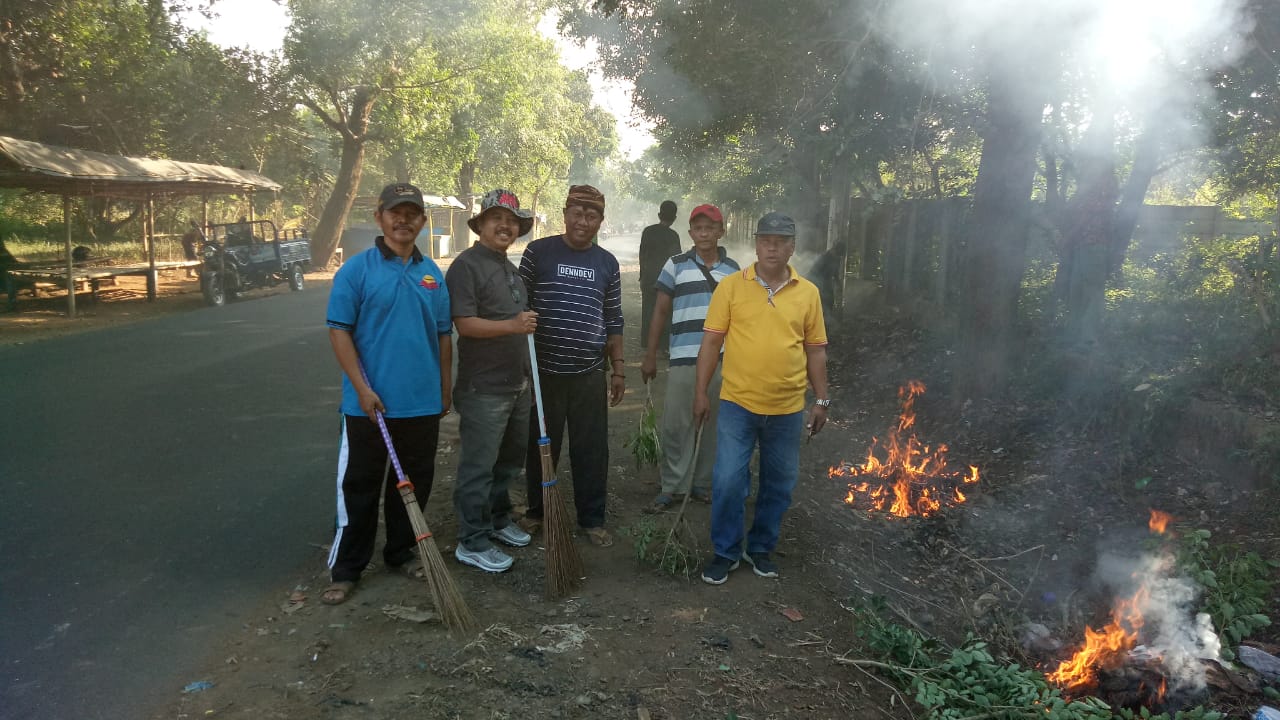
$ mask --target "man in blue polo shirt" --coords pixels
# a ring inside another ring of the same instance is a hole
[[[414,246],[425,221],[423,198],[418,188],[403,182],[384,187],[374,217],[383,234],[375,239],[375,246],[345,262],[335,276],[326,312],[332,347],[344,374],[341,410],[343,417],[337,481],[337,530],[328,561],[332,580],[320,598],[326,605],[345,602],[372,557],[376,541],[379,498],[383,499],[387,539],[383,554],[387,568],[410,577],[421,577],[421,569],[412,562],[415,538],[394,478],[386,481],[387,450],[373,416],[375,411],[383,413],[403,469],[415,485],[418,502],[424,507],[431,491],[440,417],[448,412],[451,402],[452,328],[449,298],[441,269]],[[369,379],[362,378],[361,365]]]

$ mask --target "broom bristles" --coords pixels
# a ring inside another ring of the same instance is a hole
[[[467,630],[476,627],[477,623],[447,568],[419,506],[414,491],[407,481],[398,485],[415,535],[430,595],[445,627],[450,630]]]
[[[549,446],[543,444],[540,449],[542,462],[544,523],[547,560],[546,593],[549,598],[564,598],[579,586],[584,570],[582,560],[573,539],[566,504],[555,479]]]

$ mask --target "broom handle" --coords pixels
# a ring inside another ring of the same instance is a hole
[[[545,417],[543,397],[541,391],[534,336],[529,334],[527,340],[535,399],[539,425],[539,433],[538,444],[542,458],[543,476],[542,487],[547,488],[554,486],[557,482],[554,473],[554,469],[550,453],[550,444]]]
[[[374,409],[374,418],[378,426],[389,454],[389,458],[396,471],[397,477],[400,483],[408,482],[406,478],[394,448],[392,440],[381,411]],[[358,365],[362,378],[366,384],[372,386],[362,363],[358,361]]]
[[[528,352],[530,358],[533,387],[536,403],[540,431],[539,444],[543,444],[544,439],[549,442],[546,424],[543,400],[540,384],[540,379],[535,347],[534,336],[530,333],[527,337]]]

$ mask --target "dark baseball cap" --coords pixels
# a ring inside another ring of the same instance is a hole
[[[772,235],[794,237],[796,233],[793,218],[777,212],[770,212],[761,217],[754,235]]]
[[[379,210],[386,210],[402,204],[410,203],[421,209],[425,208],[423,194],[416,186],[406,183],[392,183],[384,187],[379,197]]]

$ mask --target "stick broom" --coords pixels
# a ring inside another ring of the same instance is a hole
[[[396,486],[407,510],[432,600],[446,628],[450,630],[469,630],[478,625],[447,568],[416,498],[413,485],[402,469],[389,432],[381,411],[374,410],[374,415],[398,479]],[[361,373],[368,385],[368,378],[361,365]]]
[[[546,583],[546,594],[548,598],[558,598],[567,596],[579,585],[584,571],[581,557],[573,541],[565,501],[558,488],[548,434],[533,335],[528,335],[528,345],[539,426],[539,437],[538,441],[542,473],[542,493],[547,564]]]

